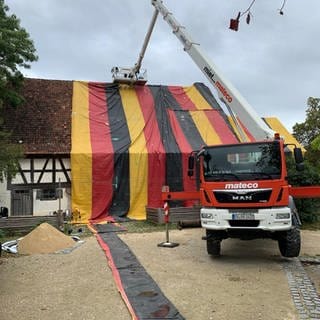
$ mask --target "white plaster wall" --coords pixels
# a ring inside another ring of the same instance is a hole
[[[0,206],[2,207],[6,207],[9,209],[9,213],[10,215],[11,203],[11,192],[7,190],[7,181],[5,180],[2,182],[0,182]]]
[[[33,213],[35,216],[44,215],[49,215],[53,212],[59,210],[59,199],[55,200],[43,201],[36,198],[36,190],[33,190]],[[61,210],[66,211],[64,210],[70,209],[71,205],[71,193],[69,189],[62,188],[63,190],[63,195],[61,201]],[[52,177],[52,173],[44,173],[41,180],[41,183],[51,182]],[[34,167],[38,169],[42,168],[45,162],[45,159],[36,159],[34,162]],[[56,181],[65,182],[65,177],[63,172],[56,172]],[[63,162],[66,168],[70,168],[70,163],[69,159],[64,159]],[[50,161],[45,169],[52,169],[52,162]],[[35,173],[35,181],[37,181],[41,173]],[[56,162],[56,168],[57,170],[61,169],[60,163]],[[58,188],[58,182],[56,186]]]
[[[33,190],[33,215],[36,216],[51,215],[54,211],[58,211],[59,209],[59,199],[55,200],[43,201],[36,199],[36,190]],[[64,188],[62,188],[63,191],[63,195],[61,201],[61,210],[65,211],[65,210],[69,209],[70,211],[71,203],[70,196],[70,192]]]
[[[36,199],[37,190],[35,188],[33,191],[33,215],[38,216],[49,215],[53,212],[59,210],[59,199],[55,200],[43,201]],[[11,215],[11,194],[10,190],[7,190],[7,181],[3,181],[5,182],[0,183],[0,206],[7,207],[9,210],[9,215]],[[64,211],[71,208],[71,189],[62,188],[63,194],[60,205],[62,210]],[[34,169],[42,169],[46,160],[44,159],[36,159],[34,162]],[[44,173],[41,180],[41,183],[52,182],[52,173]],[[22,169],[30,169],[30,163],[28,159],[23,159],[19,162]],[[12,184],[20,184],[24,183],[23,180],[19,174],[12,180]],[[63,173],[56,173],[56,181],[65,182],[65,178]],[[70,168],[70,159],[64,159],[63,161],[65,168]],[[35,173],[34,180],[37,181],[41,173]],[[52,169],[52,165],[51,160],[47,165],[46,169]],[[25,173],[26,178],[29,183],[30,181],[30,174]],[[61,169],[60,163],[56,162],[56,169]],[[58,188],[58,182],[56,186]],[[70,172],[69,175],[70,178]]]

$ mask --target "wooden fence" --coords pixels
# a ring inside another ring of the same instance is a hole
[[[200,207],[172,207],[169,211],[169,222],[175,223],[184,222],[199,221],[200,219]],[[164,223],[164,209],[162,208],[154,208],[148,207],[146,208],[147,216],[147,220],[155,223],[160,224]]]
[[[57,215],[53,215],[51,216],[10,216],[6,218],[0,218],[0,230],[3,230],[7,232],[12,232],[27,233],[42,223],[46,222],[54,226],[54,227],[58,227],[59,223],[59,220]]]

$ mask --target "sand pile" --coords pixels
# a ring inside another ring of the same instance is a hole
[[[18,246],[18,254],[29,254],[48,253],[52,253],[64,249],[71,247],[75,244],[75,241],[70,237],[61,232],[54,227],[47,223],[43,223],[40,225],[19,241]]]

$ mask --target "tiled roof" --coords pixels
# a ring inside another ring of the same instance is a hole
[[[23,143],[25,154],[69,154],[71,150],[71,119],[72,97],[72,81],[34,79],[26,78],[21,92],[26,102],[16,108],[10,107],[6,107],[5,120],[7,128],[12,132],[12,138],[14,142]]]

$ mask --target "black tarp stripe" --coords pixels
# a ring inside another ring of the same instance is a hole
[[[208,103],[213,109],[216,109],[222,112],[223,112],[222,108],[221,107],[215,98],[212,94],[212,93],[207,86],[206,86],[202,83],[197,83],[194,83],[194,85],[198,91]]]
[[[112,263],[116,268],[120,277],[120,280],[123,288],[137,319],[145,320],[162,319],[183,320],[185,319],[176,308],[164,294],[157,284],[147,272],[130,249],[118,236],[114,231],[110,233],[103,233],[98,235],[108,248],[110,252],[113,263]]]
[[[129,210],[130,205],[129,160],[129,149],[131,142],[129,131],[119,91],[119,86],[106,84],[106,89],[107,109],[108,113],[110,130],[114,153],[113,197],[111,206],[109,210],[109,213],[114,216],[125,216]]]
[[[161,137],[166,154],[166,183],[170,188],[171,191],[183,191],[183,182],[182,161],[182,157],[181,152],[177,143],[171,127],[167,112],[167,108],[169,108],[169,102],[166,95],[168,91],[166,87],[158,85],[159,86],[148,86],[151,92],[155,103],[156,116]]]
[[[170,107],[175,113],[176,117],[185,136],[190,145],[192,150],[196,150],[200,148],[205,143],[201,136],[193,119],[189,112],[189,111],[183,109],[174,97],[167,86],[165,94]]]

